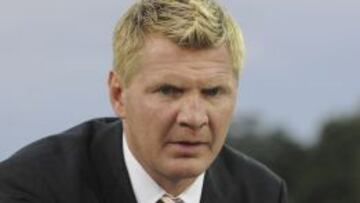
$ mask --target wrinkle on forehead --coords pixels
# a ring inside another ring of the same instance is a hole
[[[140,60],[144,62],[139,64],[143,65],[147,65],[149,63],[154,62],[158,63],[165,62],[163,63],[174,61],[190,62],[199,61],[205,60],[209,62],[215,62],[227,64],[231,69],[231,60],[229,52],[226,46],[222,45],[216,48],[206,49],[192,49],[182,48],[177,45],[169,40],[163,37],[159,36],[149,36],[145,42],[145,44],[140,53]],[[157,56],[150,58],[147,56]]]
[[[189,68],[184,68],[184,70],[171,69],[173,68],[171,67],[165,66],[161,68],[157,68],[156,73],[157,74],[151,74],[151,72],[153,72],[155,68],[147,71],[145,70],[143,75],[145,80],[149,79],[149,80],[158,78],[163,80],[172,81],[177,81],[177,80],[190,82],[195,81],[206,83],[217,82],[222,81],[226,81],[232,78],[232,73],[228,71],[224,70],[204,71],[202,70],[204,69],[194,68],[195,69]],[[167,67],[169,68],[164,68]]]

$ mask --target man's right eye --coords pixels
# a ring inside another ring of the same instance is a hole
[[[161,86],[158,90],[160,93],[166,96],[179,96],[183,91],[181,89],[171,85],[163,85],[165,86]]]

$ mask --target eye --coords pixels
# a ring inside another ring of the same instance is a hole
[[[202,93],[206,96],[216,96],[220,94],[221,92],[221,88],[219,87],[213,87],[215,88],[210,88],[202,90]]]
[[[179,96],[182,92],[183,94],[183,90],[179,88],[172,85],[165,85],[161,86],[158,90],[162,95],[169,96]]]

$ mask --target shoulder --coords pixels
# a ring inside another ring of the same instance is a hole
[[[7,160],[4,161],[0,166],[5,165],[12,163],[31,163],[35,165],[38,164],[42,164],[50,162],[65,162],[78,158],[87,154],[87,149],[91,144],[98,134],[100,134],[104,131],[113,123],[119,122],[119,120],[115,118],[97,118],[99,119],[94,119],[84,122],[69,129],[60,133],[43,138],[28,145],[18,151]]]
[[[241,201],[252,202],[286,202],[286,190],[284,181],[277,175],[268,168],[268,167],[254,159],[226,145],[225,145],[217,158],[212,165],[209,171],[212,175],[212,177],[217,184],[221,185],[220,187],[223,193],[227,194],[228,198],[232,198],[237,201]]]
[[[115,118],[103,118],[90,120],[74,127],[61,133],[43,138],[23,148],[17,152],[8,159],[0,163],[0,200],[14,196],[17,198],[31,199],[35,202],[42,202],[38,199],[32,199],[40,196],[43,198],[60,189],[69,194],[78,187],[81,183],[80,179],[84,179],[91,174],[91,164],[90,149],[93,142],[105,131],[109,129],[111,125],[117,125],[121,122]]]
[[[245,176],[249,179],[260,179],[265,181],[268,180],[274,182],[274,184],[279,183],[283,180],[266,166],[258,161],[239,151],[229,146],[225,145],[223,149],[219,155],[219,160],[236,179],[237,176],[241,177]]]

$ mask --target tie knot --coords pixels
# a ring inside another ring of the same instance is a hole
[[[172,195],[166,194],[164,195],[162,195],[164,196],[155,203],[184,203],[184,201],[182,199],[175,197],[170,196]]]

